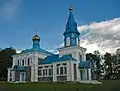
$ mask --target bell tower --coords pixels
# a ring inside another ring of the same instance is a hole
[[[66,26],[65,32],[63,33],[64,37],[64,47],[73,46],[79,45],[80,41],[79,36],[80,34],[78,30],[77,29],[77,24],[74,19],[72,12],[73,11],[72,6],[70,6],[69,11],[69,15],[68,20]]]

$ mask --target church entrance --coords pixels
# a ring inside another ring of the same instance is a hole
[[[20,75],[20,81],[25,81],[25,72],[21,72]]]

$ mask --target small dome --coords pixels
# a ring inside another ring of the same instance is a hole
[[[37,34],[33,36],[32,40],[40,40],[40,38]]]

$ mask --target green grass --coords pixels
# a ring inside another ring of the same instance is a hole
[[[69,83],[23,83],[15,84],[4,82],[0,82],[0,91],[120,91],[120,80],[111,80],[107,81],[103,81],[103,84],[101,85],[83,84],[78,84],[76,83],[77,84]]]

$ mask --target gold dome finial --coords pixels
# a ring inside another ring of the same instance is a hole
[[[40,40],[40,38],[37,34],[37,30],[36,29],[36,33],[33,37],[32,40]]]
[[[70,4],[69,12],[70,11],[72,11],[72,5]]]

